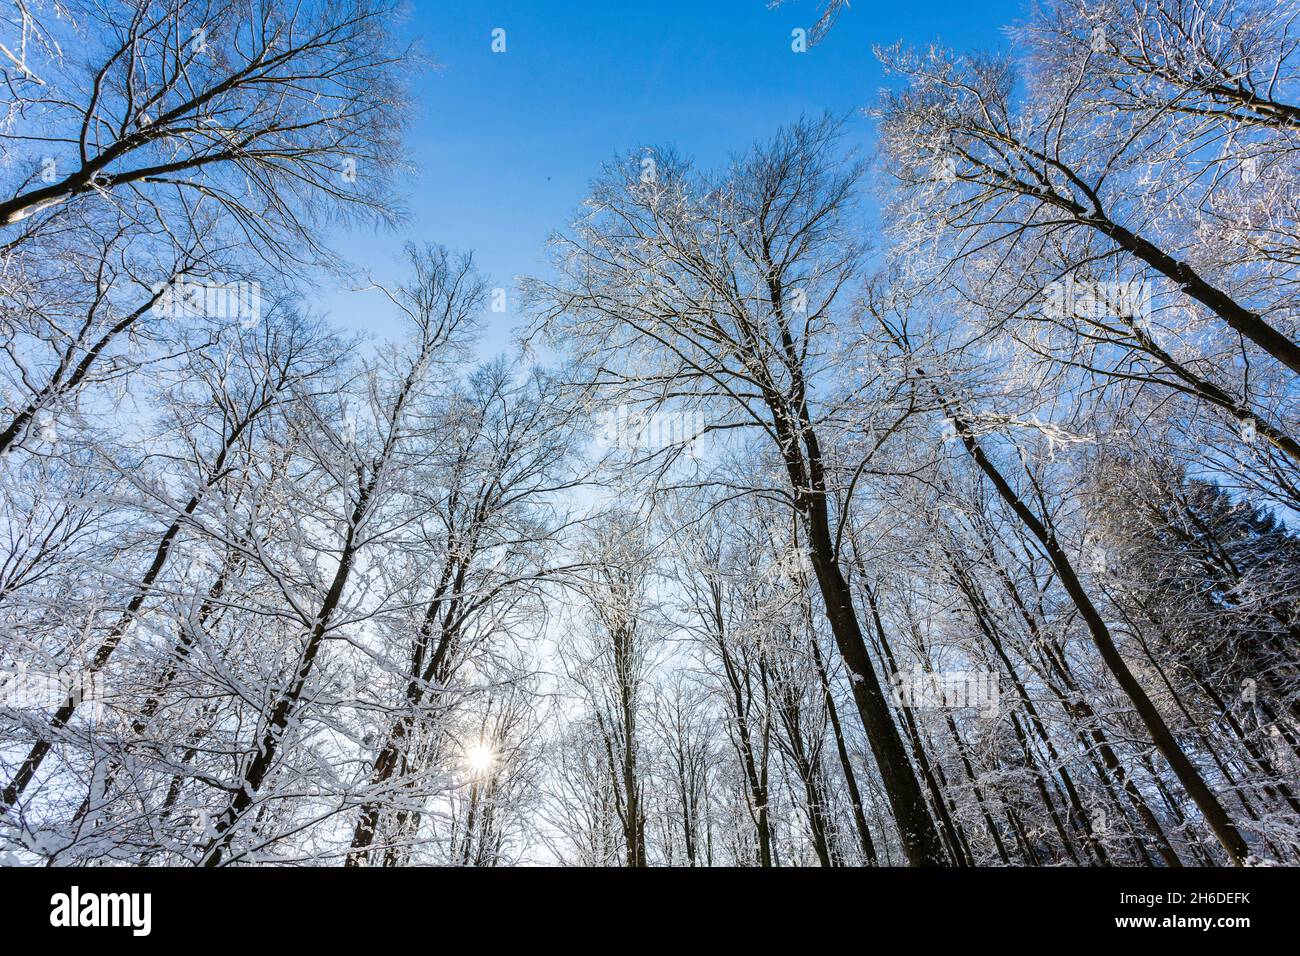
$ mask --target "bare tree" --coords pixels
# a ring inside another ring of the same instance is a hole
[[[851,677],[856,705],[874,753],[910,860],[919,865],[943,863],[944,854],[867,650],[841,559],[832,463],[823,458],[822,438],[835,414],[812,395],[814,370],[830,360],[838,296],[856,272],[862,249],[841,230],[851,212],[859,168],[838,165],[836,125],[826,120],[801,122],[755,148],[718,181],[701,180],[685,160],[665,151],[631,159],[626,165],[608,169],[589,200],[590,212],[556,248],[560,282],[533,284],[532,293],[546,327],[572,347],[589,374],[593,389],[650,409],[687,403],[717,412],[709,431],[751,430],[764,437],[780,465],[782,484],[763,490],[787,500],[805,524],[805,538],[827,618]]]
[[[387,214],[386,180],[400,159],[401,97],[397,79],[410,60],[390,39],[391,7],[367,1],[280,6],[236,0],[214,4],[185,0],[161,0],[133,5],[76,4],[75,39],[87,56],[44,80],[59,91],[40,100],[30,131],[23,126],[3,134],[19,171],[0,206],[0,224],[32,236],[72,201],[131,203],[172,194],[189,209],[204,204],[220,206],[248,241],[274,245],[277,255],[301,261],[297,247],[318,249],[310,219],[323,200],[342,213]]]

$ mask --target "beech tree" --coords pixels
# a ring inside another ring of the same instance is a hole
[[[552,239],[553,268],[521,282],[525,309],[510,349],[497,355],[500,292],[466,254],[412,241],[395,284],[366,280],[323,318],[311,310],[324,277],[353,271],[325,245],[335,220],[397,225],[405,76],[415,64],[383,3],[21,0],[0,15],[0,651],[0,862],[56,866],[1024,866],[1177,867],[1300,864],[1300,437],[1297,432],[1295,11],[1252,0],[1043,0],[1011,28],[1005,53],[882,48],[889,85],[865,111],[878,134],[874,163],[851,149],[839,121],[804,117],[710,169],[674,149],[644,146],[600,168],[574,222]],[[808,36],[821,41],[850,6],[821,3]],[[392,337],[357,334],[397,316]]]
[[[588,203],[591,212],[557,246],[558,283],[536,282],[531,289],[544,327],[565,338],[593,371],[593,389],[650,410],[687,404],[717,412],[709,431],[755,430],[771,442],[780,461],[782,483],[771,492],[788,498],[806,525],[806,539],[823,606],[851,678],[858,712],[876,757],[909,858],[918,865],[943,863],[943,852],[869,656],[843,568],[835,496],[819,435],[834,413],[811,396],[811,370],[829,359],[839,294],[856,273],[861,252],[857,242],[840,231],[851,212],[858,167],[836,165],[836,126],[824,120],[802,122],[755,148],[717,181],[698,177],[685,160],[666,151],[655,154],[646,168],[637,156],[605,172]]]

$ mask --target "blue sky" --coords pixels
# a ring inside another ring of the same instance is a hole
[[[509,289],[507,314],[488,313],[482,351],[489,355],[509,347],[509,332],[520,320],[513,284],[517,275],[544,273],[546,236],[570,222],[600,164],[618,153],[646,145],[671,144],[709,167],[803,113],[849,115],[850,139],[869,148],[872,127],[861,111],[884,81],[870,47],[901,39],[920,46],[938,39],[958,49],[1003,46],[1003,27],[1022,14],[1022,0],[917,0],[901,3],[855,0],[824,41],[801,55],[791,51],[791,30],[810,26],[821,5],[815,0],[793,0],[773,11],[760,0],[650,0],[426,3],[416,1],[401,32],[418,41],[437,67],[412,80],[416,111],[408,149],[417,170],[403,188],[409,219],[397,232],[353,231],[333,240],[341,256],[387,283],[401,280],[401,247],[408,239],[473,250],[495,285]],[[400,328],[378,297],[325,293],[317,301],[342,326],[388,338]],[[492,30],[505,29],[506,53],[492,53]]]

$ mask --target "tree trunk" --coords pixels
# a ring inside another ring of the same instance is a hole
[[[1106,624],[1092,602],[1050,527],[1040,521],[1014,491],[977,442],[970,424],[946,408],[966,449],[1006,503],[1045,550],[1064,588],[1074,603],[1085,623],[1103,661],[1133,704],[1158,749],[1168,762],[1235,865],[1242,865],[1250,853],[1248,846],[1198,771],[1188,758],[1116,647]],[[1300,371],[1299,356],[1295,370]]]

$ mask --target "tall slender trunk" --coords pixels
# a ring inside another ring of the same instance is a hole
[[[400,770],[415,724],[414,710],[423,706],[430,684],[445,684],[450,672],[451,653],[457,637],[455,599],[451,599],[452,607],[446,607],[449,587],[459,596],[463,588],[464,572],[453,570],[453,563],[449,561],[428,605],[418,633],[405,695],[408,711],[393,720],[371,772],[370,787],[373,792],[381,791]],[[382,806],[380,799],[371,798],[362,806],[345,863],[347,867],[361,866],[366,862],[379,828]],[[428,649],[429,639],[440,620],[439,638],[431,653]]]
[[[790,381],[787,388],[768,383],[765,396],[794,500],[794,509],[804,522],[811,561],[830,627],[849,674],[853,696],[910,864],[914,866],[943,866],[949,863],[939,831],[929,812],[922,789],[908,756],[869,654],[853,602],[853,595],[840,565],[839,538],[831,532],[827,484],[823,454],[810,414],[803,357],[791,334],[782,272],[774,263],[766,238],[762,251],[768,302],[780,333],[782,360]]]
[[[879,865],[874,843],[865,816],[862,799],[854,768],[849,754],[827,672],[815,636],[811,642],[813,660],[823,688],[824,700],[847,789],[864,859],[871,866]]]
[[[234,836],[235,826],[254,801],[278,755],[280,744],[300,701],[332,619],[341,601],[359,550],[358,535],[383,471],[378,462],[363,484],[348,520],[347,530],[334,576],[308,633],[290,684],[278,697],[261,733],[255,752],[245,767],[240,785],[213,826],[214,835],[205,849],[201,859],[201,866],[215,867],[221,864]]]
[[[754,752],[753,730],[748,703],[747,684],[728,646],[726,626],[722,609],[722,595],[720,585],[713,580],[710,584],[712,605],[708,609],[716,648],[729,692],[726,696],[734,729],[734,741],[738,751],[747,786],[746,801],[755,824],[759,855],[759,865],[765,868],[773,866],[771,818],[769,811],[768,770],[767,756],[769,727],[765,716],[762,736],[763,752],[761,768]]]
[[[979,588],[949,550],[948,557],[956,580],[984,636],[1010,679],[1017,694],[1017,705],[1024,708],[1036,735],[1043,744],[1052,763],[1056,765],[1072,811],[1090,847],[1103,865],[1110,865],[1104,847],[1092,834],[1089,821],[1071,777],[1044,724],[1033,701],[1018,672],[1006,652],[1000,635],[994,624],[992,612]],[[1043,780],[1039,778],[1037,782],[1049,813],[1069,855],[1078,861],[1055,807],[1047,793]],[[1019,595],[1005,570],[998,565],[1005,584],[1009,587],[1033,634],[1037,636],[1037,624],[1019,600]],[[1037,769],[1028,741],[1022,737],[1021,742],[1027,760]],[[1013,721],[1018,734],[1022,734],[1019,723]]]
[[[1130,700],[1148,730],[1156,747],[1166,759],[1234,864],[1241,865],[1250,854],[1249,847],[1199,772],[1191,762],[1119,652],[1104,620],[1092,602],[1050,526],[1039,519],[1019,497],[980,446],[969,423],[949,407],[945,409],[956,428],[965,448],[1008,506],[1044,549],[1064,588],[1078,610],[1104,663]],[[1295,369],[1300,371],[1300,358]]]
[[[127,313],[85,350],[80,360],[72,365],[72,360],[78,349],[68,348],[46,384],[40,388],[32,399],[23,405],[0,433],[0,458],[21,439],[31,425],[37,414],[64,395],[76,390],[83,382],[98,359],[112,341],[150,311],[165,292],[160,288],[137,308]]]
[[[170,523],[160,540],[150,564],[141,578],[130,601],[106,637],[100,644],[83,674],[95,675],[103,671],[148,597],[167,563],[172,548],[183,526],[194,514],[212,483],[224,470],[229,453],[251,421],[251,417],[234,426],[224,437],[223,445],[210,467],[208,480],[189,499],[179,515]],[[0,794],[0,814],[7,812],[20,798],[39,769],[52,746],[52,739],[69,724],[78,707],[80,700],[70,699],[62,704],[55,712],[46,735],[34,745],[9,783]]]
[[[808,516],[811,561],[819,584],[831,629],[849,672],[853,695],[899,829],[900,838],[911,866],[943,866],[948,862],[937,830],[891,714],[878,677],[869,657],[853,606],[849,587],[834,556],[825,500],[819,496],[812,502]]]
[[[969,860],[964,853],[963,840],[949,812],[944,795],[944,791],[929,760],[926,747],[912,714],[904,706],[900,711],[900,718],[908,735],[919,768],[939,820],[942,836],[952,858],[959,866],[968,864]],[[859,560],[858,566],[861,579],[860,587],[867,601],[876,639],[886,664],[895,675],[900,671],[886,634],[874,591],[870,587],[866,580],[865,569]]]
[[[1084,221],[1116,242],[1119,246],[1165,275],[1191,297],[1211,309],[1230,327],[1290,369],[1293,373],[1300,374],[1300,345],[1267,323],[1262,316],[1240,305],[1235,299],[1200,276],[1188,263],[1178,261],[1144,237],[1134,233],[1101,214],[1091,215],[1084,214]]]

